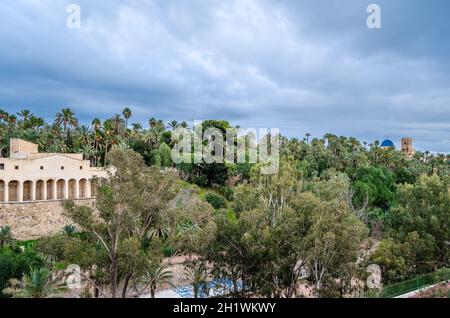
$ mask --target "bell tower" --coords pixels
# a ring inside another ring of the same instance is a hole
[[[413,142],[412,138],[402,138],[401,143],[401,150],[408,158],[412,158],[414,156],[415,152],[415,151],[412,144]]]

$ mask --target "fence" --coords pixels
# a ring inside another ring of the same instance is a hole
[[[415,291],[428,286],[436,284],[441,282],[450,280],[450,269],[443,269],[430,274],[422,275],[410,280],[404,281],[400,283],[389,285],[384,287],[381,293],[381,297],[386,298],[390,298],[405,294],[410,292]]]

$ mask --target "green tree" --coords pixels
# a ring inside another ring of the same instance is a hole
[[[61,111],[56,114],[56,118],[55,123],[58,125],[63,125],[64,132],[68,139],[69,135],[69,131],[68,128],[70,127],[74,128],[78,126],[78,121],[75,116],[75,113],[69,108],[63,108]]]
[[[125,120],[125,127],[128,128],[128,121],[130,117],[131,119],[132,113],[132,112],[130,108],[127,107],[123,109],[122,114],[124,116]]]
[[[171,167],[172,165],[171,148],[165,143],[161,143],[161,144],[158,149],[161,160],[161,166],[164,167]]]
[[[138,262],[142,255],[138,250],[133,254],[124,254],[122,247],[134,240],[143,241],[151,230],[173,196],[173,181],[171,177],[145,167],[142,157],[130,150],[123,151],[113,150],[110,154],[110,161],[114,169],[109,172],[109,178],[101,182],[96,200],[96,207],[98,211],[98,216],[94,218],[94,211],[88,206],[75,206],[73,202],[67,202],[64,207],[67,216],[86,231],[95,236],[108,257],[109,284],[111,297],[116,297],[121,276],[126,281],[131,279],[135,274],[134,270],[136,266],[131,265],[128,269],[121,271],[125,267],[124,263]],[[122,294],[126,297],[126,287]]]

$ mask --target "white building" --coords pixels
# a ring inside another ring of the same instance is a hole
[[[38,145],[19,139],[10,139],[10,158],[0,158],[0,203],[30,202],[34,201],[57,200],[90,198],[95,196],[95,188],[91,185],[99,178],[103,178],[108,177],[104,169],[91,167],[89,160],[83,160],[82,154],[44,153],[38,153]]]

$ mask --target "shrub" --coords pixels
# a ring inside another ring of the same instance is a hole
[[[208,180],[206,176],[200,175],[198,176],[194,176],[192,179],[193,183],[199,186],[200,187],[206,187],[208,184]]]
[[[222,186],[218,188],[219,193],[225,197],[228,201],[232,201],[233,200],[234,192],[232,188],[224,186]]]
[[[164,246],[163,249],[163,253],[164,257],[172,257],[174,255],[174,251],[172,247],[168,246]]]
[[[212,193],[208,193],[205,197],[206,201],[209,203],[216,209],[226,208],[227,205],[226,202],[225,198],[222,197],[218,195]]]
[[[35,251],[29,250],[27,249],[23,252],[19,249],[4,248],[0,250],[0,298],[5,296],[2,292],[7,286],[9,280],[13,278],[21,279],[25,272],[29,271],[30,267],[38,266],[42,266],[44,261],[39,257]]]

